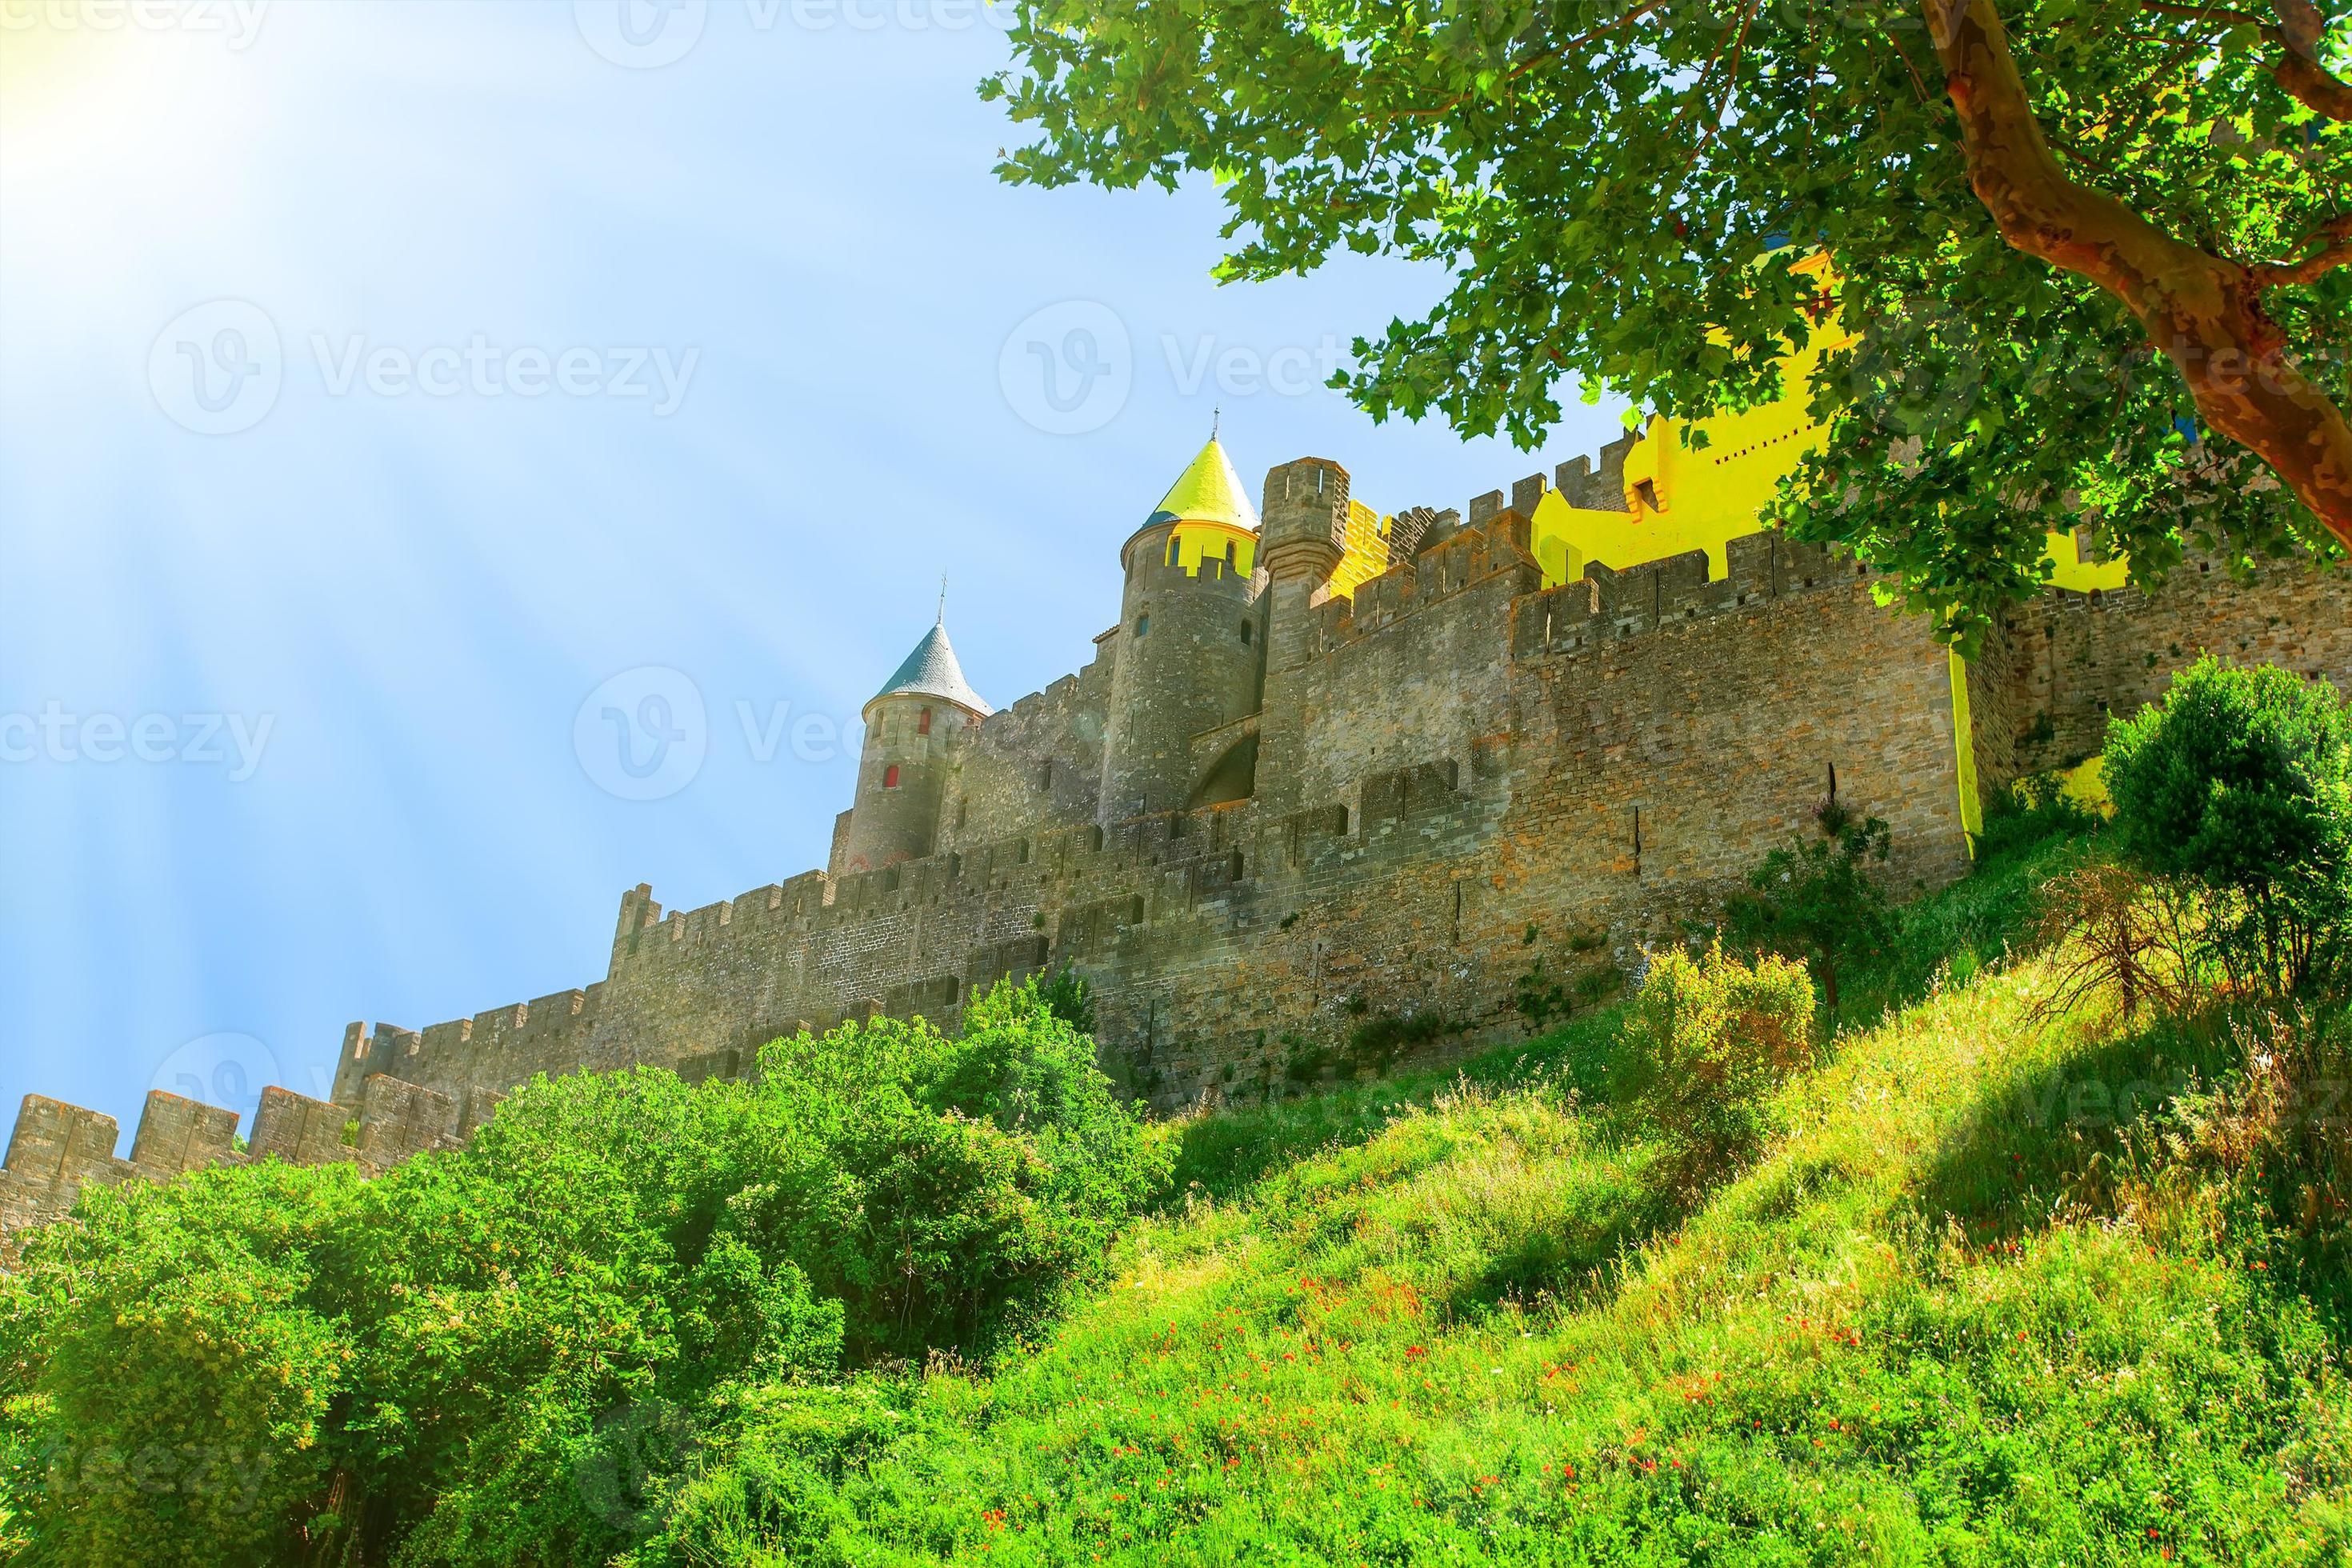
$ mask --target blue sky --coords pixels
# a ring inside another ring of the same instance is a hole
[[[28,14],[9,0],[0,44],[0,1112],[37,1091],[114,1113],[127,1141],[151,1086],[248,1105],[263,1080],[321,1093],[346,1021],[422,1026],[600,979],[621,891],[643,880],[670,907],[695,907],[820,865],[853,778],[857,707],[926,628],[945,571],[949,624],[970,679],[1000,705],[1081,665],[1118,605],[1117,549],[1205,437],[1213,405],[1244,479],[1305,453],[1338,458],[1378,506],[1448,505],[1596,446],[1620,427],[1614,408],[1586,408],[1532,457],[1427,426],[1375,426],[1317,383],[1350,338],[1433,300],[1441,276],[1360,259],[1280,284],[1217,288],[1213,194],[1014,190],[989,172],[1012,131],[973,91],[1006,45],[977,6],[890,0],[530,5],[195,4],[137,16],[89,0]],[[596,752],[606,707],[682,737],[645,780]]]

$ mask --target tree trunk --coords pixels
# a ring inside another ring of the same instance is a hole
[[[2323,385],[2302,370],[2261,302],[2263,269],[2217,258],[2169,236],[2105,192],[2077,184],[2061,170],[2040,129],[1992,0],[1922,0],[1958,121],[1973,188],[2011,247],[2087,279],[2120,300],[2178,368],[2207,425],[2254,452],[2337,539],[2352,549],[2352,426]]]

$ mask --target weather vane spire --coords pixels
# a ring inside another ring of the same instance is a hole
[[[1221,408],[1213,405],[1213,422],[1211,440],[1215,441],[1218,437],[1218,432],[1221,420]]]
[[[938,607],[935,624],[943,626],[944,618],[944,606],[948,584],[948,574],[944,570],[940,576]]]

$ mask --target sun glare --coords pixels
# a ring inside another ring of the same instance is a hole
[[[6,240],[12,273],[30,268],[49,286],[89,285],[148,258],[170,237],[213,229],[239,205],[240,160],[255,124],[267,68],[225,30],[199,31],[133,25],[122,18],[160,14],[23,0],[0,0],[0,180],[7,184],[12,223]]]

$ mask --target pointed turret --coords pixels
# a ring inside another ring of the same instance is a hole
[[[1213,435],[1174,482],[1147,520],[1146,526],[1166,523],[1217,523],[1255,533],[1259,526],[1259,518],[1238,475],[1220,441]]]
[[[984,718],[994,710],[967,682],[941,621],[931,627],[869,701],[901,695],[937,697],[959,705]]]
[[[877,869],[931,853],[938,840],[940,815],[955,748],[961,744],[963,732],[993,711],[965,679],[941,620],[929,629],[864,708],[865,734],[854,806],[838,820],[830,868],[835,875]]]
[[[1260,519],[1220,441],[1213,433],[1122,549],[1125,590],[1107,713],[1100,808],[1107,821],[1234,797],[1233,793],[1202,794],[1209,773],[1243,782],[1217,789],[1247,794],[1246,769],[1238,763],[1217,771],[1219,739],[1202,741],[1213,755],[1195,756],[1195,742],[1256,711],[1261,634],[1254,582]]]

